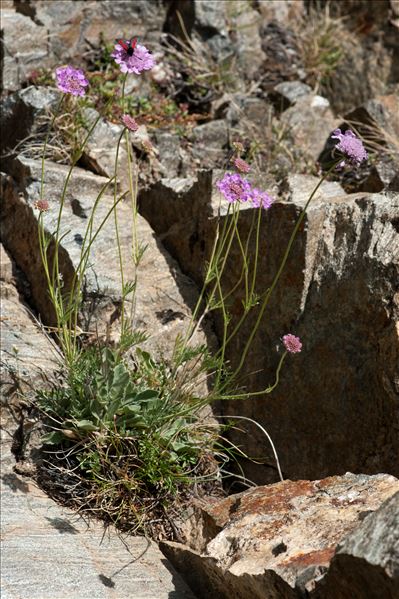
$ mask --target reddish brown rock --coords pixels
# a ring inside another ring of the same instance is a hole
[[[181,546],[176,543],[163,543],[161,547],[165,554],[185,577],[199,598],[280,599],[299,597],[300,593],[312,592],[327,570],[338,545],[348,534],[357,529],[365,516],[379,508],[384,501],[399,491],[399,481],[390,475],[367,476],[348,474],[341,477],[333,477],[317,481],[286,481],[266,487],[258,487],[200,508],[203,515],[204,537],[209,539],[202,551],[197,547]]]

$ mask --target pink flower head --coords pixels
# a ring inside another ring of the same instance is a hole
[[[69,65],[65,67],[56,68],[57,87],[65,93],[69,93],[76,96],[84,96],[86,92],[85,87],[89,85],[88,81],[85,77],[83,71],[79,69],[75,69]]]
[[[43,199],[38,199],[34,204],[34,208],[35,208],[41,212],[45,212],[49,210],[49,204],[47,200]]]
[[[251,170],[249,164],[245,161],[239,157],[236,157],[234,160],[234,165],[237,170],[244,173],[248,173]]]
[[[335,149],[337,150],[347,157],[351,163],[357,166],[364,160],[368,158],[368,154],[363,145],[362,141],[349,129],[343,134],[338,127],[331,136],[332,139],[339,139],[338,143],[335,145]],[[345,165],[344,159],[338,166],[341,167]]]
[[[251,191],[252,191],[250,183],[238,173],[225,173],[223,179],[217,182],[216,185],[218,189],[224,196],[228,202],[233,203],[238,201],[245,202],[250,198]]]
[[[283,336],[282,340],[286,350],[290,353],[297,353],[301,352],[302,347],[302,343],[299,338],[294,335],[290,334],[288,334]]]
[[[250,199],[254,207],[260,207],[266,209],[270,208],[273,202],[273,198],[265,192],[263,192],[256,188],[252,188],[250,195]]]
[[[116,44],[114,51],[111,55],[115,60],[115,61],[120,67],[121,72],[126,73],[132,73],[139,74],[143,71],[152,69],[155,64],[153,57],[144,45],[137,44],[135,47],[132,55],[130,56],[124,48],[120,44]],[[128,46],[129,42],[127,39],[126,43]]]
[[[121,118],[121,119],[123,123],[130,131],[135,132],[138,130],[139,126],[133,117],[129,116],[131,115],[124,114]]]

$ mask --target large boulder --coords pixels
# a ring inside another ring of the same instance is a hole
[[[268,430],[276,446],[285,476],[292,478],[316,478],[349,471],[371,473],[384,471],[399,475],[399,429],[397,368],[399,355],[398,320],[399,308],[396,288],[398,277],[399,237],[397,224],[399,199],[395,194],[365,194],[337,195],[337,188],[320,189],[310,205],[293,246],[284,271],[267,308],[241,374],[248,391],[260,391],[273,382],[279,358],[280,337],[288,332],[298,334],[303,340],[302,354],[288,357],[280,377],[280,382],[273,394],[222,403],[220,409],[224,416],[250,416]],[[204,266],[212,245],[220,198],[213,191],[210,174],[200,172],[198,180],[163,180],[140,194],[141,211],[184,270],[200,284],[203,277]],[[306,201],[303,191],[285,201],[276,201],[261,221],[259,258],[256,290],[260,295],[269,288],[280,264],[290,235]],[[251,457],[259,460],[264,465],[242,460],[246,474],[252,481],[262,484],[276,480],[273,455],[263,434],[255,425],[240,422],[242,432],[232,429],[228,437]],[[227,348],[226,358],[233,368],[237,366],[256,317],[256,313],[249,317]],[[233,245],[223,281],[224,291],[230,291],[239,279],[242,264],[239,246]],[[239,286],[231,296],[230,310],[232,328],[242,314],[243,287]],[[252,210],[243,205],[239,223],[241,238],[245,240],[252,221]],[[248,252],[252,257],[254,245],[251,241]],[[221,335],[221,323],[216,316],[216,324]],[[225,218],[222,206],[221,223]]]
[[[368,516],[399,490],[399,481],[390,475],[367,476],[349,474],[315,481],[286,481],[265,487],[258,487],[204,506],[198,506],[194,520],[197,529],[202,527],[202,539],[187,545],[166,542],[161,544],[161,549],[185,578],[200,599],[292,599],[302,597],[312,597],[327,571],[332,557],[334,562],[349,553],[357,554],[360,568],[362,557],[385,568],[392,581],[397,574],[399,559],[395,545],[398,529],[396,500],[390,507]],[[344,588],[337,577],[327,576],[323,588],[328,594],[321,593],[318,597],[351,597],[362,598],[379,596],[362,594],[340,594],[339,589]],[[364,589],[368,589],[374,578],[371,565],[363,578]],[[350,578],[349,564],[345,565],[345,575]],[[380,597],[395,597],[381,593]],[[364,541],[362,546],[357,542],[360,538]]]

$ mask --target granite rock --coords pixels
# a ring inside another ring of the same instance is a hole
[[[348,552],[357,543],[347,539],[368,538],[361,531],[363,527],[371,524],[369,519],[378,517],[379,512],[367,517],[399,490],[399,481],[390,475],[367,476],[348,474],[315,481],[286,481],[265,487],[258,487],[207,505],[199,505],[206,542],[205,548],[165,542],[161,544],[161,549],[196,592],[199,598],[226,599],[233,597],[240,599],[293,599],[305,596],[314,597],[313,592],[328,570],[331,561]],[[386,570],[394,571],[398,565],[395,544],[396,534],[390,527],[395,518],[395,510],[381,512],[379,534],[387,556],[385,562]],[[339,597],[339,581],[326,582],[325,587],[331,594],[327,597]],[[363,553],[376,555],[371,543],[363,547]],[[362,580],[367,589],[372,579],[372,572]],[[383,542],[383,531],[388,532]],[[352,595],[360,598],[366,595]]]

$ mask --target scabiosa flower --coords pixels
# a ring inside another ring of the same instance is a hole
[[[114,51],[111,55],[120,67],[121,72],[126,73],[132,73],[139,74],[143,71],[152,69],[155,64],[153,57],[145,46],[138,44],[135,46],[133,54],[130,56],[123,47],[116,43]]]
[[[41,212],[45,212],[49,210],[49,204],[47,200],[43,199],[40,199],[34,202],[34,208],[35,208]]]
[[[245,202],[250,198],[250,194],[252,190],[250,183],[238,173],[225,173],[223,179],[217,182],[216,185],[218,189],[224,196],[228,202],[233,203],[238,201]]]
[[[131,115],[124,114],[121,118],[121,119],[123,123],[130,131],[135,132],[138,130],[139,126],[133,117],[129,116]]]
[[[234,162],[234,165],[237,170],[244,173],[248,173],[251,169],[249,164],[245,161],[239,157],[236,157],[233,162]]]
[[[335,145],[335,149],[345,155],[351,163],[357,166],[364,160],[368,158],[368,154],[363,145],[362,141],[349,129],[343,134],[339,128],[335,130],[331,136],[332,139],[339,139],[338,143]],[[337,166],[341,167],[345,165],[345,159]]]
[[[265,192],[263,192],[256,188],[252,188],[249,199],[252,203],[254,207],[261,207],[265,209],[270,208],[273,202],[273,198]]]
[[[283,336],[282,340],[286,350],[290,353],[297,353],[301,352],[302,347],[302,343],[299,338],[294,335],[290,334],[288,334]]]
[[[85,87],[90,84],[85,77],[83,71],[79,69],[75,69],[70,66],[56,68],[57,87],[65,93],[69,93],[76,96],[84,96],[86,92]]]

